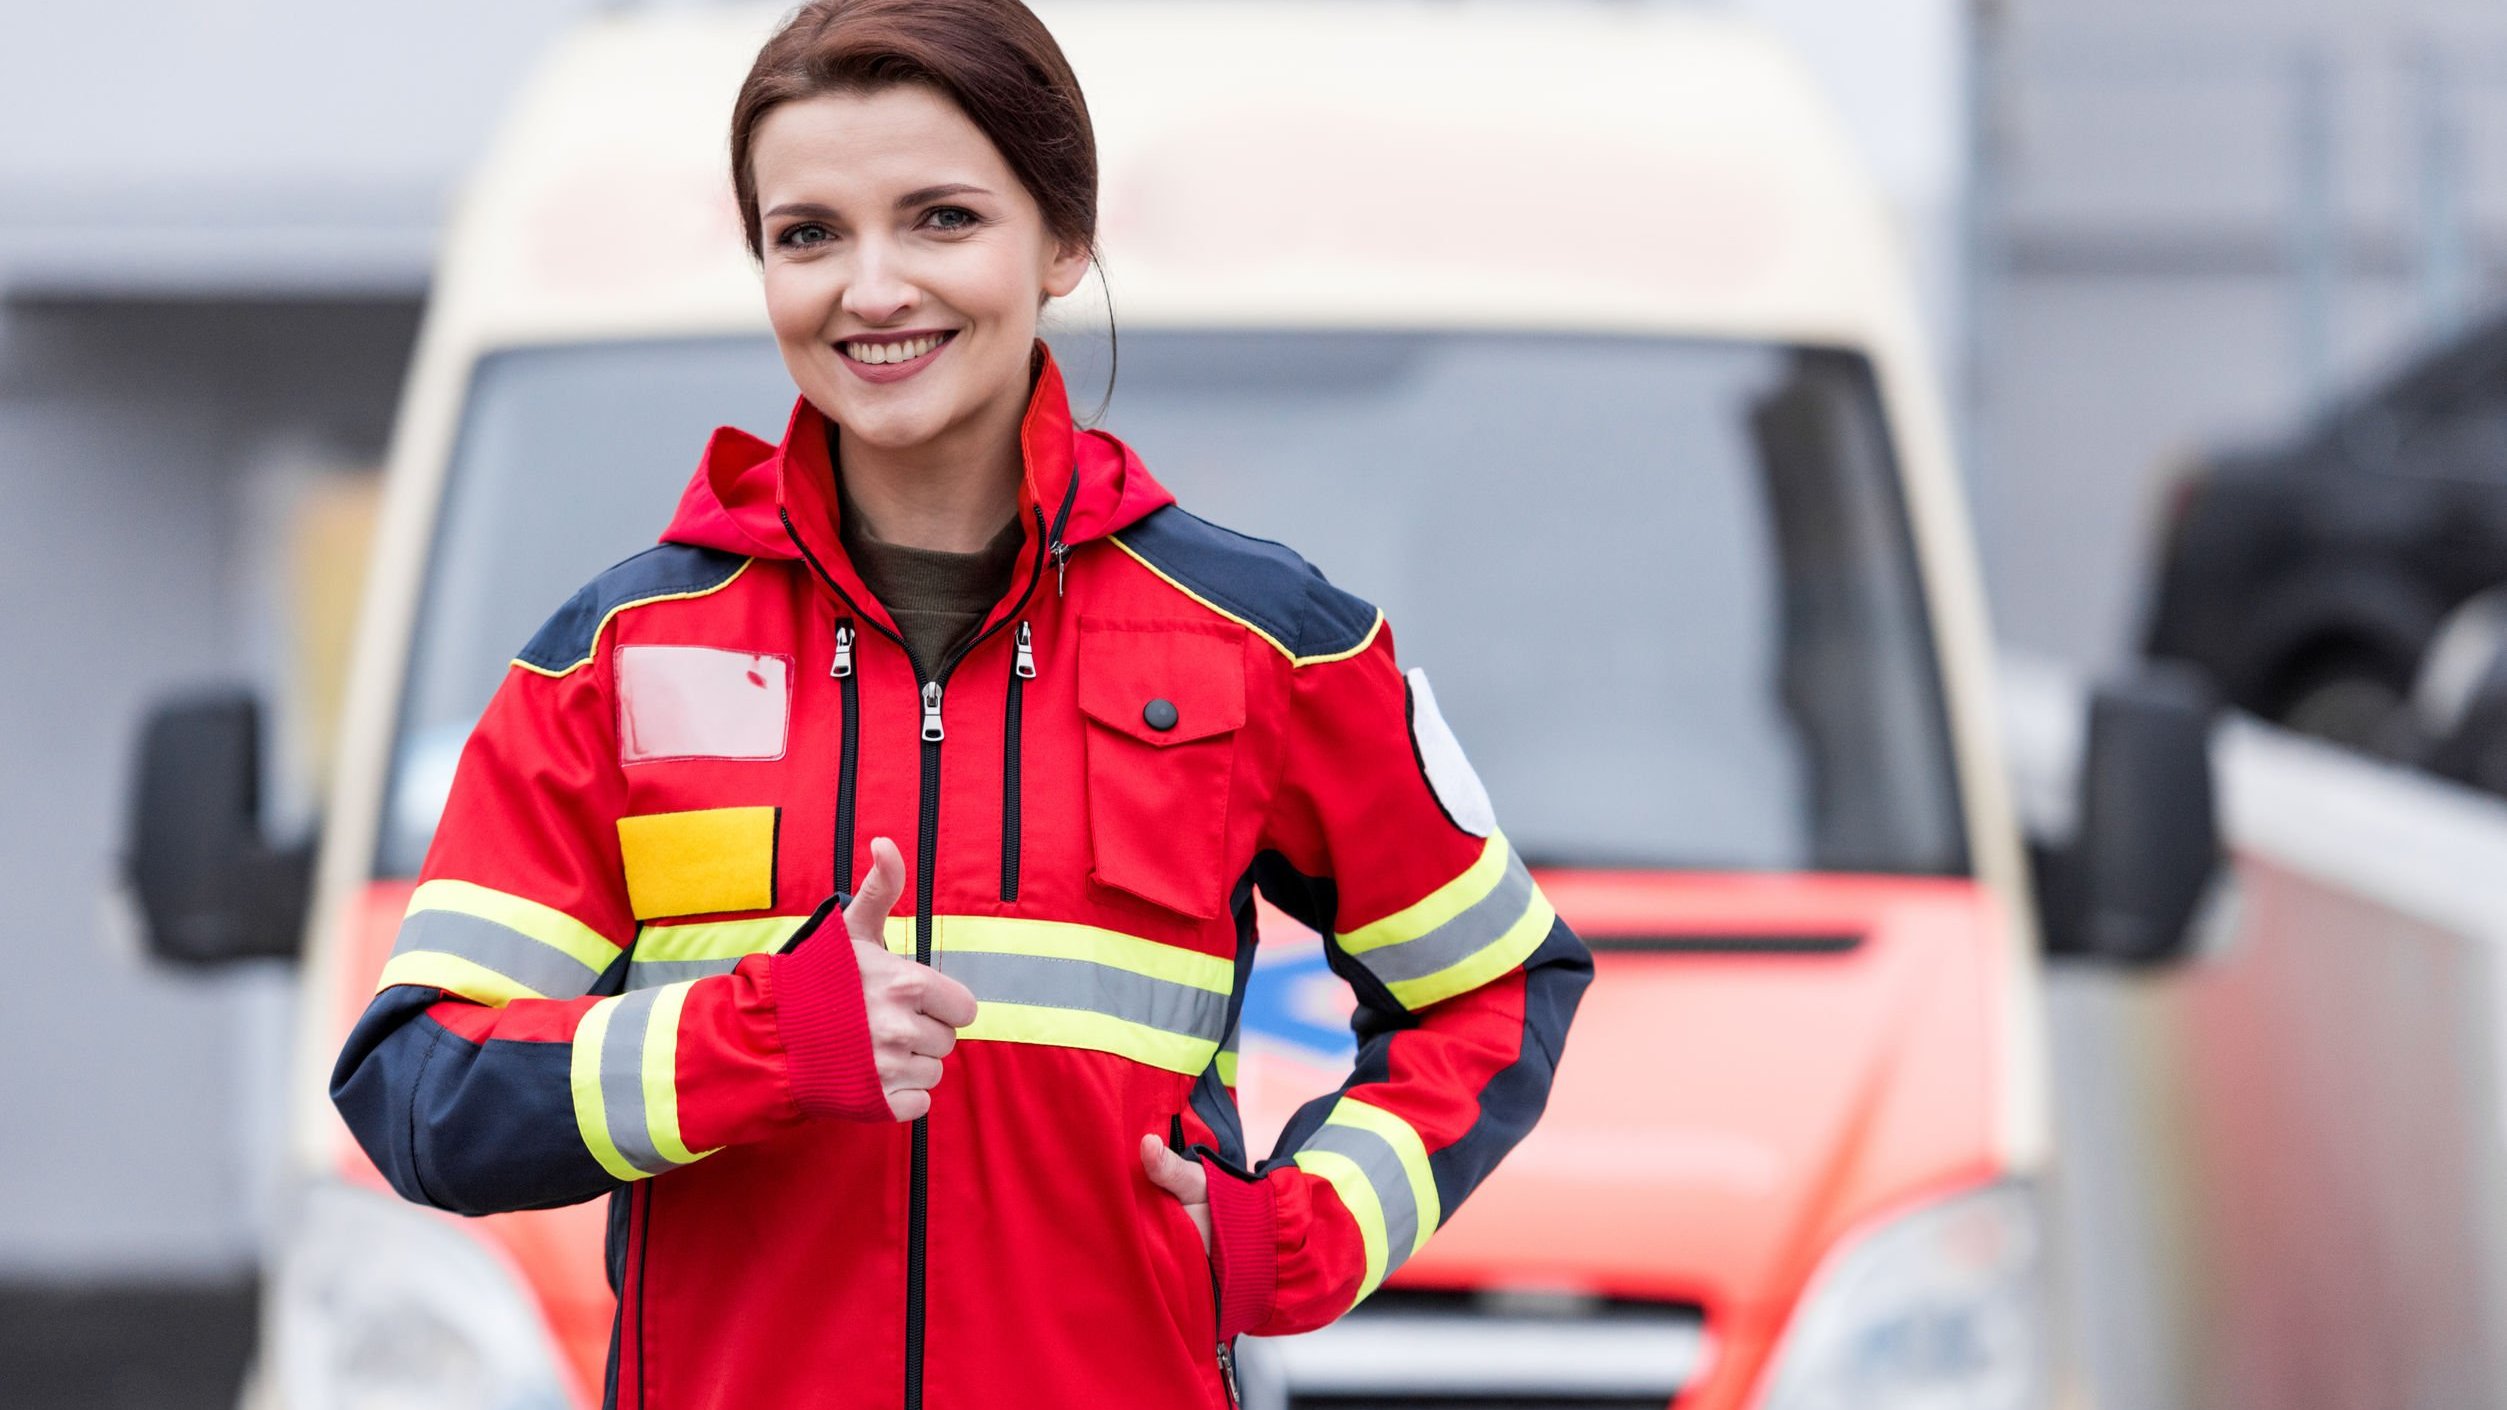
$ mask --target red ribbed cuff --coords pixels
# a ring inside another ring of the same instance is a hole
[[[796,1102],[805,1115],[867,1121],[894,1119],[878,1078],[852,939],[840,924],[824,930],[792,952],[769,956],[769,992]]]
[[[1277,1282],[1276,1204],[1267,1180],[1244,1180],[1203,1158],[1207,1181],[1208,1205],[1221,1292],[1217,1331],[1222,1342],[1265,1323],[1271,1315]]]

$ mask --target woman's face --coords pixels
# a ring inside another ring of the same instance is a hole
[[[1069,294],[1087,269],[1087,253],[1061,247],[1045,227],[1039,208],[990,141],[948,97],[919,83],[861,93],[827,94],[779,105],[761,119],[750,154],[761,218],[764,288],[769,315],[787,367],[805,397],[853,438],[885,449],[904,450],[963,434],[1011,434],[1027,402],[1030,351],[1044,296]]]

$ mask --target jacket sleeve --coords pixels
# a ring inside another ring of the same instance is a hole
[[[780,954],[745,956],[731,972],[619,993],[636,926],[627,898],[616,826],[627,796],[600,669],[589,661],[561,675],[513,665],[462,753],[445,810],[373,999],[349,1035],[329,1081],[333,1104],[392,1187],[410,1200],[468,1214],[576,1203],[819,1115],[881,1120],[890,1116],[872,1062],[854,953],[831,899]]]
[[[1358,1054],[1346,1082],[1297,1111],[1269,1159],[1242,1172],[1209,1146],[1195,1147],[1208,1171],[1222,1334],[1286,1335],[1326,1325],[1365,1297],[1424,1244],[1541,1115],[1570,1020],[1593,969],[1589,950],[1558,918],[1489,814],[1485,794],[1445,728],[1422,676],[1397,669],[1390,630],[1382,626],[1348,657],[1297,664],[1291,673],[1287,760],[1268,823],[1256,880],[1273,903],[1322,932],[1329,965],[1355,992]]]

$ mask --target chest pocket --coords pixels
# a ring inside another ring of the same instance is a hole
[[[1083,617],[1079,630],[1078,703],[1085,720],[1087,792],[1093,875],[1098,882],[1188,916],[1214,919],[1225,910],[1226,828],[1239,729],[1245,722],[1244,629],[1204,620],[1158,621]]]

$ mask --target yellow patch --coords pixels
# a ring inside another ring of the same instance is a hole
[[[632,915],[640,921],[660,917],[769,909],[774,903],[777,808],[761,806],[711,809],[621,817],[617,824]]]

